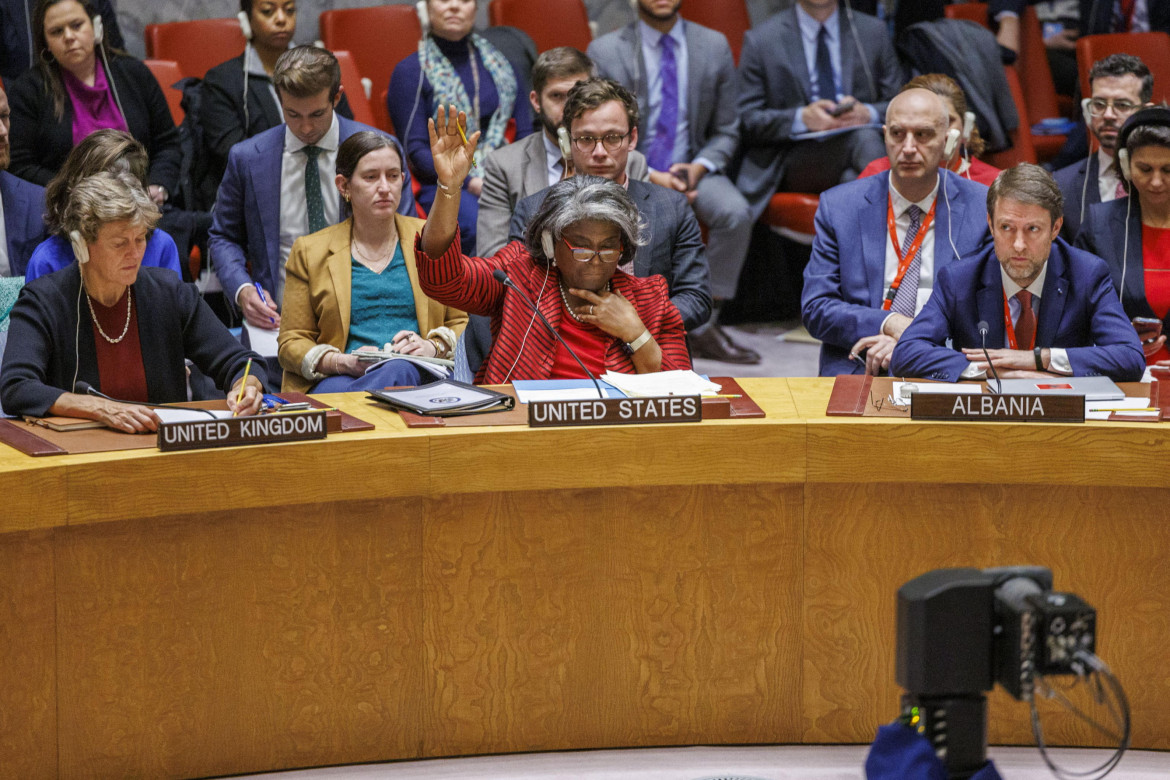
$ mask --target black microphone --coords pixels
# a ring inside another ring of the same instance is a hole
[[[149,408],[176,409],[205,413],[214,419],[218,419],[213,411],[197,407],[167,405],[117,399],[103,393],[82,380],[76,380],[74,387],[74,393],[96,396],[117,403],[141,406]]]
[[[574,351],[563,339],[558,332],[554,329],[529,296],[512,281],[503,269],[496,269],[491,276],[507,288],[516,291],[519,295],[539,318],[552,336],[564,347],[593,382],[598,393],[600,400],[607,397],[603,391],[597,378],[585,365]]]
[[[988,362],[988,367],[995,379],[998,387],[994,394],[1002,394],[1002,383],[988,353],[986,345],[986,338],[989,328],[988,323],[982,320],[977,323],[977,327],[982,339],[982,350]],[[988,386],[990,391],[990,382]]]

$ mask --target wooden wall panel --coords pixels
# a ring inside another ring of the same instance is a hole
[[[418,586],[421,501],[367,501],[82,526],[60,534],[60,686],[62,775],[70,777],[190,777],[416,755],[420,738],[416,714],[420,698],[420,594]]]
[[[428,724],[428,755],[706,742],[782,741],[799,737],[800,487],[774,486],[559,491],[454,497],[435,506],[425,537],[426,639],[432,650],[434,723]]]
[[[30,779],[57,777],[57,727],[55,646],[54,565],[52,542],[53,530],[0,534],[0,776]]]
[[[1164,672],[1165,638],[1170,636],[1170,567],[1163,553],[1170,544],[1170,529],[1161,510],[1170,496],[1167,491],[1066,487],[864,484],[850,486],[809,484],[806,488],[807,549],[805,559],[804,692],[808,721],[805,739],[812,742],[870,741],[876,724],[893,720],[901,691],[894,682],[895,594],[900,584],[923,572],[940,567],[1038,564],[1053,569],[1056,589],[1076,592],[1096,607],[1099,615],[1098,652],[1123,679],[1134,711],[1134,744],[1163,749],[1170,747],[1170,680]],[[1032,744],[1027,707],[998,692],[991,698],[991,742]],[[1055,744],[1104,744],[1099,735],[1050,706],[1042,706],[1048,738]]]

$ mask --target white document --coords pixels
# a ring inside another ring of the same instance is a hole
[[[956,383],[894,382],[892,388],[892,395],[896,404],[905,405],[910,403],[910,396],[903,396],[903,389],[907,384],[914,385],[914,393],[953,395],[980,394],[983,392],[982,387],[977,384]]]
[[[579,388],[569,388],[524,390],[515,387],[516,397],[520,403],[525,404],[535,401],[542,402],[546,401],[591,400],[600,398],[595,387]]]
[[[232,417],[232,412],[227,410],[209,410],[202,412],[185,409],[167,409],[155,408],[155,412],[163,423],[192,422],[206,422],[215,419],[223,419]]]
[[[691,396],[696,395],[715,396],[722,386],[705,379],[690,369],[642,374],[627,374],[608,371],[600,378],[605,382],[616,387],[631,397]]]
[[[243,326],[247,332],[251,349],[262,357],[276,357],[278,353],[278,344],[277,339],[280,329],[266,329],[253,326],[245,320]]]
[[[1137,397],[1126,397],[1120,400],[1102,401],[1086,401],[1086,407],[1085,420],[1107,420],[1113,411],[1143,410],[1149,408],[1149,399]],[[1146,412],[1132,412],[1134,416],[1155,418],[1160,414],[1158,410]]]

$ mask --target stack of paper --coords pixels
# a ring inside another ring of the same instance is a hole
[[[705,379],[691,370],[676,370],[643,374],[627,374],[608,371],[602,378],[605,382],[618,388],[631,397],[689,396],[698,395],[715,396],[722,386]]]

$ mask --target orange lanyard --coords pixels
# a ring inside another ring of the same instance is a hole
[[[1007,336],[1009,347],[1014,350],[1020,349],[1015,333],[1015,327],[1012,322],[1010,313],[1010,309],[1006,292],[1004,292],[1004,307],[1005,329]],[[1030,351],[1035,348],[1035,342],[1036,334],[1034,329],[1032,336],[1031,341],[1027,348]]]
[[[897,273],[883,301],[882,309],[887,311],[891,309],[894,298],[913,259],[919,251],[934,217],[937,204],[937,197],[925,217],[914,240],[903,256],[897,236],[896,220],[892,203],[892,197],[889,197],[887,219],[889,235],[898,261],[898,268]]]

